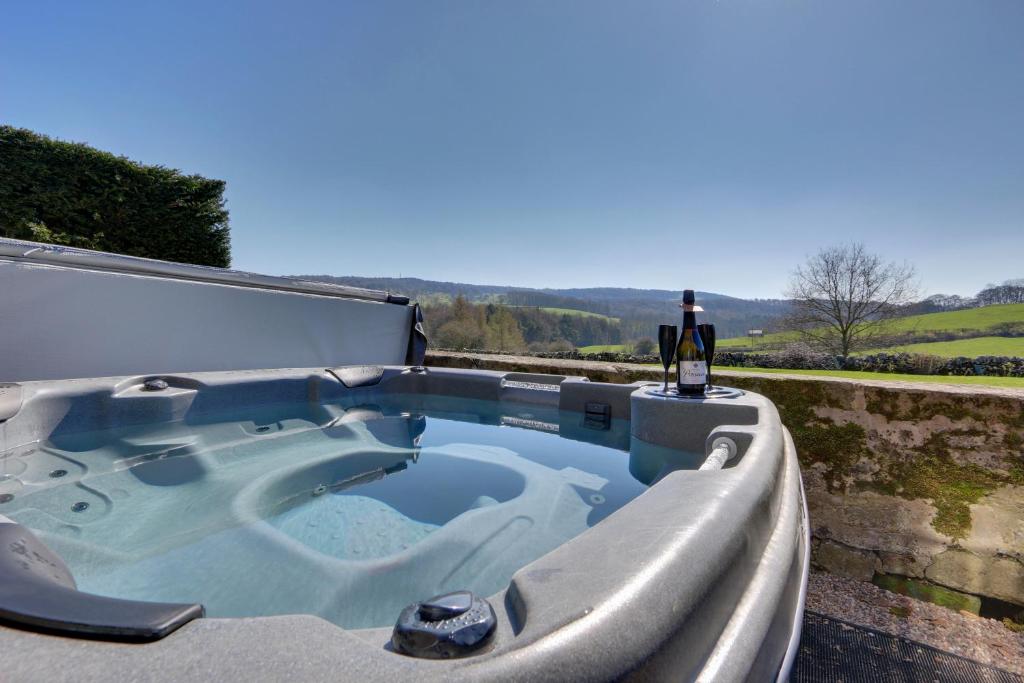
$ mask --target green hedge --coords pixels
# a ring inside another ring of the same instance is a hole
[[[81,144],[56,140],[22,129],[0,125],[0,236],[54,243],[177,262],[226,267],[230,265],[230,239],[227,213],[223,196],[225,181],[208,179],[159,166],[148,166]]]

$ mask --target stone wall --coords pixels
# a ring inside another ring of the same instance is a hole
[[[799,452],[812,523],[814,563],[829,571],[866,580],[906,576],[928,585],[1024,606],[1024,391],[1008,389],[741,373],[724,371],[714,373],[719,383],[761,393],[775,402]],[[588,376],[594,381],[621,382],[662,379],[660,368],[641,365],[432,351],[426,361],[431,365]]]
[[[962,376],[982,375],[995,376],[1024,377],[1024,357],[990,356],[944,358],[925,354],[897,353],[880,353],[844,358],[811,350],[800,345],[791,345],[781,350],[762,352],[737,351],[724,349],[715,352],[715,364],[721,367],[787,369],[842,370],[921,375]],[[658,355],[639,355],[616,352],[606,352],[583,354],[578,351],[538,352],[538,358],[595,361],[609,363],[660,363]],[[491,354],[497,352],[475,351],[471,354]]]

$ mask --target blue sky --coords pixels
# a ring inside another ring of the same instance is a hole
[[[780,295],[794,265],[821,246],[856,239],[894,259],[915,263],[925,292],[973,294],[986,283],[1024,275],[1024,2],[1017,0],[730,0],[682,2],[475,1],[53,3],[39,0],[8,4],[0,28],[0,121],[81,142],[145,161],[227,180],[235,267],[263,272],[387,275],[526,286],[690,287],[748,297]]]

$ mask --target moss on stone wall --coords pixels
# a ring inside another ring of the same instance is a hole
[[[990,416],[1006,413],[1005,404],[979,397],[953,402],[946,396],[934,397],[922,392],[900,392],[885,388],[863,386],[866,413],[882,416],[888,421],[924,422],[941,415],[955,424],[967,422],[971,426],[932,432],[921,446],[883,442],[882,437],[869,435],[865,427],[855,421],[854,401],[847,386],[794,380],[731,378],[741,380],[742,387],[765,395],[777,405],[783,422],[789,428],[802,463],[819,465],[829,493],[844,493],[853,483],[855,488],[911,499],[928,499],[937,510],[932,525],[938,531],[954,539],[963,539],[971,529],[971,506],[1003,484],[1024,484],[1024,461],[1012,455],[1003,456],[1009,470],[1004,473],[956,460],[951,440],[966,437],[988,438],[989,432],[975,428],[975,424],[987,424],[983,411]],[[851,421],[841,422],[819,414],[819,408],[834,408],[851,413]],[[871,461],[870,478],[857,478],[852,470],[861,459]],[[1024,443],[1024,439],[1011,427],[1002,443]],[[1015,422],[1016,414],[1006,414],[1007,422]]]
[[[1024,486],[1024,456],[1021,454],[1009,454],[1004,456],[1003,461],[1008,465],[1008,477],[1010,482],[1018,486]]]
[[[1008,484],[1024,485],[1024,461],[1012,454],[1003,456],[1008,468],[1006,474],[955,459],[952,440],[967,437],[986,438],[990,433],[974,427],[987,423],[983,411],[990,416],[1005,413],[1008,424],[1015,422],[1018,416],[1006,412],[1005,404],[978,397],[963,401],[952,401],[946,396],[934,397],[922,392],[900,392],[885,388],[863,386],[865,413],[882,416],[887,421],[924,422],[942,415],[953,423],[970,426],[932,432],[921,446],[911,446],[908,432],[902,432],[902,443],[885,442],[878,434],[871,436],[864,426],[855,421],[854,399],[848,386],[792,380],[749,378],[729,378],[743,388],[763,394],[777,404],[783,423],[790,429],[802,464],[819,466],[829,493],[844,493],[852,483],[857,490],[868,490],[909,499],[927,499],[937,509],[932,525],[936,530],[954,539],[963,539],[971,529],[971,506],[999,487]],[[833,408],[851,413],[851,420],[843,422],[818,414],[820,408]],[[1003,446],[1024,445],[1024,437],[1011,427],[1002,440]],[[863,459],[870,461],[870,478],[855,477],[854,466]]]
[[[956,462],[945,449],[945,434],[935,434],[922,449],[908,449],[907,455],[901,460],[879,458],[869,450],[863,451],[878,467],[871,479],[859,479],[854,482],[854,488],[859,491],[867,491],[914,500],[928,499],[937,511],[931,524],[937,531],[955,540],[964,538],[971,529],[970,505],[976,503],[1000,486],[1012,482],[1012,477],[995,472],[971,463],[964,464]]]
[[[809,463],[819,463],[825,465],[823,475],[829,492],[843,492],[847,490],[849,482],[848,475],[854,465],[866,451],[866,437],[864,428],[854,423],[836,424],[830,419],[790,428],[802,461]]]
[[[765,395],[776,405],[782,420],[791,433],[802,465],[821,464],[825,483],[830,492],[841,492],[847,490],[849,474],[854,464],[867,453],[867,441],[865,429],[855,422],[838,423],[831,418],[818,415],[817,408],[840,408],[849,401],[849,397],[839,396],[848,388],[841,384],[810,383],[798,380],[747,378],[730,378],[730,384]]]
[[[929,499],[936,508],[936,514],[932,523],[936,530],[954,539],[964,538],[971,528],[970,505],[975,503],[1006,481],[1006,477],[971,463],[965,464],[958,463],[949,455],[946,433],[934,433],[913,458],[892,464],[885,474],[893,488],[893,494],[910,499]]]
[[[865,410],[869,413],[884,416],[888,421],[923,422],[942,416],[953,422],[959,422],[969,419],[982,423],[990,422],[993,416],[997,416],[1008,425],[1015,425],[1019,428],[1024,428],[1024,410],[1017,408],[1012,402],[1000,397],[976,396],[960,394],[954,397],[933,391],[910,389],[897,389],[864,385]]]

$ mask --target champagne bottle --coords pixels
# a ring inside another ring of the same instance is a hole
[[[677,390],[682,395],[704,395],[707,381],[707,370],[705,350],[702,340],[696,327],[695,311],[701,309],[694,305],[695,299],[693,290],[684,290],[682,307],[684,311],[683,327],[676,350],[677,376]]]

